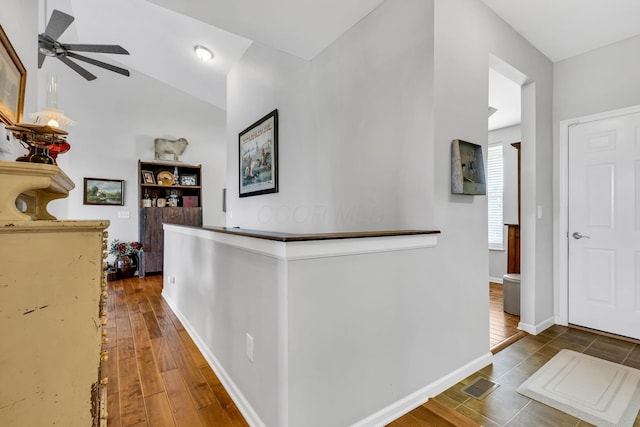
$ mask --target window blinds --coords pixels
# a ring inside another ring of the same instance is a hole
[[[487,187],[488,209],[488,239],[489,249],[504,250],[503,233],[504,228],[503,219],[503,190],[504,186],[503,179],[503,147],[501,143],[489,145],[488,149],[487,170]]]

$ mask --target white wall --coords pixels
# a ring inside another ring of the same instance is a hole
[[[27,71],[27,78],[24,108],[25,113],[32,111],[36,107],[38,86],[37,71],[37,40],[38,28],[37,24],[38,0],[3,0],[0,15],[0,24],[7,35],[16,52]],[[23,153],[22,147],[9,132],[5,132],[4,126],[0,122],[0,160],[6,160],[13,161]],[[10,136],[10,141],[7,141],[6,136]]]
[[[60,86],[59,105],[66,115],[75,121],[76,125],[66,127],[69,133],[68,140],[73,148],[59,157],[59,165],[76,184],[68,199],[51,203],[57,217],[77,219],[110,219],[110,239],[138,240],[138,159],[149,161],[154,159],[154,137],[174,138],[185,137],[190,144],[180,159],[185,164],[202,164],[204,194],[202,198],[204,223],[210,225],[221,225],[224,221],[221,195],[226,167],[225,123],[227,114],[223,111],[132,69],[130,78],[92,67],[91,71],[99,77],[89,83],[59,61],[47,58],[40,72],[41,87],[46,87],[45,80],[50,73],[57,74]],[[125,206],[97,206],[83,205],[83,182],[85,177],[117,179],[125,179]],[[118,219],[119,211],[129,212],[130,219]],[[43,92],[39,106],[43,107],[46,101]],[[112,58],[104,58],[109,62],[113,62]]]
[[[511,146],[512,143],[521,141],[521,134],[520,125],[515,125],[489,132],[488,141],[489,144],[500,143],[503,148],[503,178],[504,182],[503,199],[503,224],[518,224],[518,212],[517,199],[518,195],[517,158],[517,150]],[[489,250],[489,279],[501,283],[503,275],[507,273],[507,227],[504,227],[503,233],[503,244],[504,250]]]
[[[291,232],[354,230],[430,226],[430,192],[423,189],[431,187],[430,148],[432,136],[432,39],[430,2],[389,1],[348,32],[310,63],[255,43],[228,77],[228,151],[229,225],[267,230],[283,230]],[[277,107],[280,119],[279,147],[280,165],[280,193],[240,199],[238,195],[237,135],[244,128]]]
[[[551,216],[535,220],[535,205],[551,209],[551,131],[552,63],[477,0],[444,1],[388,0],[311,62],[305,62],[255,43],[229,77],[228,98],[228,172],[229,202],[228,225],[291,232],[329,231],[380,228],[431,228],[443,230],[439,245],[425,264],[430,279],[440,287],[415,289],[415,300],[439,300],[442,312],[434,311],[430,323],[415,317],[426,329],[416,351],[428,350],[428,362],[407,366],[414,379],[397,383],[398,390],[408,390],[415,382],[428,384],[485,353],[488,348],[488,301],[487,198],[450,195],[450,143],[457,137],[487,146],[488,63],[491,53],[507,61],[529,77],[529,122],[526,127],[528,169],[527,231],[529,239],[528,305],[523,308],[523,319],[534,327],[553,317],[553,294],[551,286]],[[243,128],[275,108],[280,110],[280,193],[240,199],[237,195],[237,135]],[[442,317],[448,320],[443,328]]]
[[[556,63],[554,67],[554,141],[554,175],[556,182],[560,182],[560,165],[559,161],[560,143],[559,123],[564,120],[568,120],[588,115],[640,105],[640,86],[637,79],[640,74],[640,35],[632,38],[597,49]],[[567,217],[560,217],[559,186],[554,195],[556,206],[554,213],[559,224],[567,221]],[[555,279],[558,288],[563,281],[566,285],[566,276],[561,278],[557,268]],[[563,311],[556,308],[556,316]],[[560,250],[556,257],[560,257],[562,253]],[[566,313],[566,305],[562,310]],[[559,301],[564,300],[558,296]]]
[[[554,124],[559,121],[640,104],[640,86],[638,82],[638,75],[640,71],[640,57],[636,54],[640,48],[640,35],[632,38],[558,62],[554,65]]]
[[[439,245],[444,257],[436,269],[442,273],[441,281],[464,289],[457,298],[467,307],[473,306],[472,311],[463,313],[466,319],[476,323],[485,322],[480,309],[488,311],[486,285],[488,275],[487,226],[486,198],[454,195],[448,194],[450,168],[447,163],[451,140],[457,138],[482,144],[486,151],[487,125],[488,73],[491,55],[502,59],[528,78],[523,96],[522,147],[523,164],[527,164],[523,174],[522,229],[523,240],[529,244],[522,247],[522,285],[523,300],[521,326],[532,332],[538,331],[553,320],[552,259],[552,203],[551,158],[552,144],[551,131],[552,63],[490,10],[480,0],[436,0],[435,5],[435,53],[435,85],[436,91],[434,171],[435,175],[435,227],[444,231]],[[535,212],[539,204],[547,214],[540,219],[536,219]],[[459,334],[465,338],[480,331],[467,331]],[[459,268],[462,259],[466,268]]]

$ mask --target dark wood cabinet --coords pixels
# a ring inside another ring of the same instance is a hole
[[[139,201],[140,205],[139,220],[139,238],[143,246],[143,252],[140,258],[139,275],[143,278],[146,274],[163,272],[163,258],[164,240],[163,223],[172,224],[202,226],[201,166],[156,162],[145,162],[139,161]]]
[[[520,274],[520,202],[521,175],[520,171],[521,167],[521,154],[520,149],[522,143],[519,142],[511,144],[517,151],[517,191],[518,197],[517,202],[518,224],[505,224],[508,228],[507,266],[507,274],[515,273]]]

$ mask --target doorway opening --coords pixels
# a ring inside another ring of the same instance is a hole
[[[521,82],[516,82],[510,77],[501,72],[506,64],[496,58],[491,63],[489,70],[489,90],[487,172],[489,271],[490,315],[490,348],[495,352],[520,338],[524,333],[518,330],[520,319],[520,153],[521,129]]]

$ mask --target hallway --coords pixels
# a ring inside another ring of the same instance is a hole
[[[507,313],[503,311],[503,287],[501,283],[489,282],[490,294],[490,348],[494,354],[521,338],[527,335],[526,333],[517,329],[521,317]]]
[[[109,358],[102,365],[102,376],[108,378],[107,422],[109,427],[167,427],[176,426],[195,427],[199,426],[242,427],[248,426],[244,419],[222,385],[177,318],[161,297],[162,276],[148,276],[144,278],[109,281],[108,302],[107,347]]]

